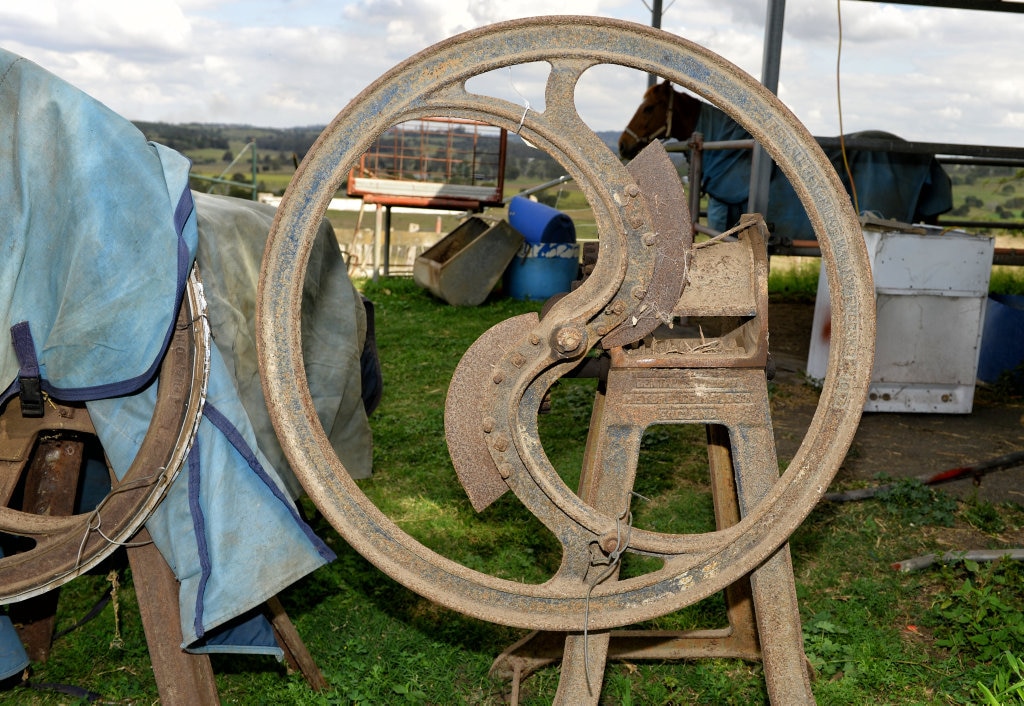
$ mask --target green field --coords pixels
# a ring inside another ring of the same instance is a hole
[[[252,183],[253,169],[251,155],[247,154],[227,168],[249,142],[256,142],[256,180],[259,191],[282,194],[294,172],[295,164],[302,159],[322,129],[318,126],[276,129],[229,125],[137,123],[147,137],[181,151],[193,160],[195,175],[216,176]],[[1024,170],[1018,168],[963,165],[946,165],[954,186],[953,210],[944,217],[958,220],[1024,223]],[[506,167],[505,197],[560,176],[564,171],[547,155],[510,139]],[[580,192],[571,183],[557,186],[537,195],[540,199],[569,213],[574,219],[581,237],[588,238],[593,235],[593,220]],[[997,234],[1022,234],[1021,230],[974,227],[970,230]],[[603,139],[613,140],[608,134],[602,133]]]
[[[971,168],[953,165],[947,168],[951,175],[954,187],[954,210],[946,216],[953,218],[972,220],[996,220],[1011,221],[1019,223],[1024,222],[1024,169],[976,167]]]
[[[967,167],[954,165],[947,168],[953,182],[954,208],[942,218],[949,219],[993,222],[993,227],[972,227],[971,231],[1005,235],[1023,235],[1023,230],[1007,230],[997,227],[1003,223],[1016,224],[1024,223],[1024,171],[1009,168]],[[583,239],[596,238],[596,231],[590,209],[579,188],[569,181],[537,194],[539,199],[569,214],[575,222],[579,236]],[[225,150],[202,148],[185,151],[193,161],[193,173],[205,176],[218,176],[252,184],[252,159],[247,154],[225,173],[228,163]],[[259,192],[283,194],[294,172],[293,154],[283,151],[265,152],[258,149],[256,178]],[[521,176],[505,182],[505,198],[542,183],[545,179]],[[236,139],[230,141],[232,155],[237,155],[245,143]],[[500,208],[491,215],[502,216]],[[219,193],[229,187],[218,186]]]
[[[1016,545],[1024,522],[1024,510],[1018,502],[989,503],[970,497],[958,500],[931,487],[901,482],[890,492],[862,502],[820,504],[790,538],[806,653],[816,675],[812,690],[823,705],[1022,703],[1019,658],[1024,657],[1024,573],[1021,562],[976,563],[958,561],[907,574],[891,570],[893,561],[949,548],[949,537],[994,550]],[[374,477],[358,483],[370,500],[417,540],[471,569],[527,583],[542,581],[559,567],[558,543],[510,492],[480,514],[472,509],[450,466],[444,431],[444,394],[456,362],[469,345],[494,323],[537,310],[540,304],[494,297],[479,307],[457,308],[441,304],[408,279],[386,278],[360,286],[376,304],[378,340],[387,383],[384,400],[371,419],[374,433]],[[526,631],[477,620],[440,607],[393,581],[360,556],[306,503],[316,530],[337,552],[339,558],[286,591],[281,598],[328,682],[328,691],[317,693],[271,658],[216,655],[213,661],[222,703],[338,705],[417,704],[477,704],[492,706],[508,703],[509,682],[488,675],[492,660]],[[131,704],[156,703],[157,695],[129,571],[122,568],[118,596],[91,620],[74,627],[110,586],[106,569],[72,581],[62,590],[56,629],[71,631],[56,640],[49,662],[32,666],[33,689],[15,686],[0,693],[0,705],[85,703],[85,689],[104,703]],[[634,524],[670,532],[708,531],[713,517],[702,430],[691,424],[655,428],[643,439]],[[692,661],[619,661],[609,664],[603,678],[602,705],[766,704],[763,668],[757,663],[718,658]],[[551,392],[551,410],[537,422],[546,455],[572,488],[578,475],[594,392],[593,380],[563,380]],[[667,630],[722,626],[725,605],[718,595],[638,627]],[[532,706],[551,703],[558,677],[558,666],[549,666],[525,681],[519,703]],[[625,576],[650,570],[645,557],[629,555]],[[787,392],[768,386],[773,403],[785,404]],[[59,686],[77,689],[72,695],[55,690]],[[984,702],[986,689],[998,696]]]

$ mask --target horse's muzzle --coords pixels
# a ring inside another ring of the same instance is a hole
[[[647,142],[640,139],[637,135],[627,128],[620,137],[618,143],[619,156],[625,159],[631,159],[636,156],[647,143]]]

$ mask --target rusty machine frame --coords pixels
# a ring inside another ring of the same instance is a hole
[[[474,30],[430,47],[387,72],[339,113],[304,160],[284,196],[265,252],[258,296],[258,348],[265,394],[278,435],[293,468],[318,508],[347,541],[388,575],[435,602],[481,619],[539,631],[532,649],[508,651],[495,667],[518,678],[540,659],[562,657],[558,703],[597,703],[605,660],[631,649],[615,629],[665,614],[726,589],[731,615],[746,611],[749,628],[682,637],[680,656],[733,653],[763,659],[769,694],[775,704],[813,701],[804,658],[787,539],[824,493],[853,439],[868,388],[874,343],[873,284],[858,221],[834,171],[808,132],[770,92],[723,58],[674,35],[640,25],[591,17],[547,17],[512,21]],[[555,575],[539,586],[501,579],[462,566],[421,545],[375,507],[350,477],[334,453],[316,417],[305,378],[299,335],[303,275],[319,221],[362,153],[384,132],[401,121],[438,116],[483,121],[519,134],[557,159],[584,191],[598,222],[601,254],[583,284],[538,315],[515,316],[484,333],[460,361],[447,395],[446,432],[454,467],[478,510],[510,489],[562,544],[562,562]],[[767,301],[763,222],[753,214],[725,239],[693,243],[685,193],[659,144],[625,167],[580,118],[574,104],[574,86],[583,72],[597,64],[621,65],[667,78],[722,107],[757,139],[794,184],[818,236],[833,298],[833,336],[828,373],[809,432],[786,470],[779,475],[767,398]],[[629,504],[642,430],[655,422],[706,424],[718,529],[705,534],[667,534],[630,527]],[[603,367],[579,490],[567,488],[545,455],[535,420],[545,394],[558,379],[577,372],[596,357]],[[550,64],[543,113],[465,89],[468,78],[495,69],[539,60]],[[619,581],[617,563],[625,551],[661,559],[661,569]]]

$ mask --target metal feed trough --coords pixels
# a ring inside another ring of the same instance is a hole
[[[787,540],[825,491],[853,437],[868,389],[874,341],[874,296],[867,254],[855,214],[830,164],[807,131],[772,94],[727,61],[679,37],[640,25],[589,17],[546,17],[509,22],[474,30],[432,46],[387,72],[342,110],[301,165],[285,196],[264,258],[258,302],[259,355],[264,388],[276,430],[292,466],[320,510],[347,541],[390,576],[435,602],[475,617],[539,632],[498,659],[494,670],[518,680],[538,665],[561,658],[558,703],[597,703],[605,660],[622,656],[672,658],[727,655],[763,660],[769,694],[774,703],[812,702]],[[331,198],[378,137],[402,121],[438,116],[480,121],[517,133],[558,160],[585,193],[598,223],[601,254],[588,278],[539,317],[533,314],[509,318],[482,335],[466,352],[453,376],[446,405],[446,437],[458,476],[477,510],[509,490],[559,539],[563,556],[558,572],[542,585],[519,583],[474,571],[428,550],[372,506],[334,455],[311,406],[298,346],[303,277],[315,231]],[[763,223],[757,215],[745,218],[730,240],[694,244],[685,195],[669,159],[656,144],[626,167],[580,119],[572,97],[580,74],[597,64],[613,64],[659,75],[717,104],[757,138],[794,185],[815,228],[832,294],[833,323],[828,375],[810,429],[786,471],[779,476],[767,396],[767,297]],[[705,534],[665,534],[629,526],[628,519],[640,437],[651,424],[705,424],[718,528]],[[544,396],[558,379],[575,373],[594,350],[604,369],[579,489],[568,489],[544,454],[535,420]],[[550,63],[543,112],[465,90],[467,79],[503,67],[538,61]],[[666,614],[725,590],[732,626],[721,631],[647,636],[615,629]],[[660,569],[619,581],[618,566],[624,552],[661,559]]]
[[[483,302],[498,282],[509,263],[517,254],[525,238],[504,220],[493,222],[474,216],[467,219],[416,259],[413,269],[413,277],[416,283],[437,297],[455,306],[476,306]]]

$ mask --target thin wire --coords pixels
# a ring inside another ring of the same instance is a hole
[[[589,639],[588,635],[589,619],[589,608],[591,595],[594,588],[612,575],[617,568],[622,554],[629,545],[632,528],[632,515],[628,507],[616,519],[616,548],[608,555],[609,565],[589,586],[586,594],[583,637],[584,643],[584,650],[585,676],[588,693],[592,694],[589,664]],[[627,531],[625,541],[622,540],[621,520],[626,519]]]
[[[714,245],[720,242],[735,239],[734,235],[749,226],[747,224],[741,223],[728,230],[714,236],[705,241],[696,242],[690,247],[694,250]]]
[[[672,0],[667,7],[663,7],[662,12],[662,16],[666,12],[675,4],[675,0]],[[653,8],[648,4],[646,0],[642,0],[642,2],[649,12],[653,12]]]
[[[509,83],[512,88],[515,92],[522,100],[524,104],[524,111],[514,134],[519,135],[531,106],[529,100],[520,92],[512,78],[512,71],[511,66],[507,67]]]
[[[192,327],[198,322],[202,320],[206,320],[208,325],[209,323],[208,315],[204,312],[194,317],[189,321],[176,326],[176,330],[187,330]]]
[[[120,542],[108,536],[101,530],[102,524],[102,518],[100,512],[106,504],[114,495],[141,487],[151,486],[156,484],[166,477],[166,468],[160,468],[158,473],[137,479],[120,485],[112,490],[92,511],[80,543],[73,572],[81,566],[84,549],[92,532],[96,532],[109,544],[121,547],[133,547],[144,546],[151,542]]]
[[[843,124],[843,112],[841,94],[841,70],[842,42],[843,38],[842,29],[841,0],[836,0],[838,35],[836,70],[836,88],[839,129],[840,148],[845,170],[850,183],[853,203],[855,211],[859,215],[860,211],[855,183],[849,163],[846,149]]]

